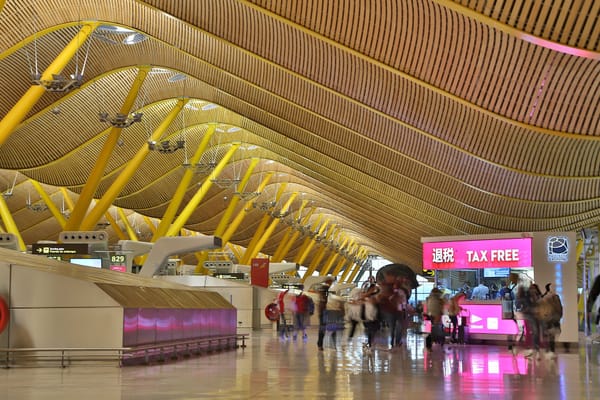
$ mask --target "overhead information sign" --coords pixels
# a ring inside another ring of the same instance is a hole
[[[32,244],[32,254],[49,256],[66,255],[74,255],[89,254],[89,245],[86,243],[66,243],[64,244]]]

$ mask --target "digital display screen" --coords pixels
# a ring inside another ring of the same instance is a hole
[[[483,270],[483,274],[484,278],[508,277],[510,273],[510,268],[486,268],[484,269]]]
[[[71,260],[70,258],[70,263],[84,266],[98,268],[102,268],[102,259],[98,258],[72,258]]]

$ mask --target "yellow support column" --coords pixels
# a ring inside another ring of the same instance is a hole
[[[30,178],[29,181],[39,194],[42,199],[45,203],[49,210],[64,230],[66,223],[66,221],[64,217],[58,208],[47,194],[43,188],[40,183]]]
[[[295,230],[291,237],[287,242],[285,246],[282,250],[281,252],[279,261],[283,260],[289,252],[292,246],[296,241],[300,235],[302,233],[298,230]],[[317,209],[313,207],[309,212],[302,222],[302,226],[309,222],[311,216],[315,211]],[[304,242],[301,246],[301,250],[303,248],[304,244]]]
[[[283,260],[285,253],[283,253],[284,249],[287,248],[288,242],[292,239],[293,235],[293,231],[299,234],[298,230],[294,230],[293,226],[290,226],[286,231],[272,258],[272,262],[279,262]],[[303,210],[308,203],[308,200],[303,200],[299,209],[293,219],[294,222],[300,219]]]
[[[340,278],[340,282],[345,282],[350,283],[350,280],[348,279],[351,271],[352,271],[352,263],[346,259],[341,260],[343,261],[343,262],[346,266],[346,268],[342,274],[342,277]]]
[[[10,136],[18,124],[20,124],[42,96],[45,92],[45,88],[39,85],[32,85],[21,98],[4,117],[0,122],[0,148]],[[41,80],[51,80],[53,75],[60,74],[65,67],[71,60],[93,32],[99,24],[98,22],[88,22],[83,25],[79,32],[48,67],[41,76]]]
[[[65,204],[70,212],[71,211],[73,210],[74,204],[71,198],[68,193],[66,188],[62,187],[60,187],[60,190],[64,200]]]
[[[349,279],[349,282],[353,282],[361,268],[361,264],[356,263],[356,267]],[[364,254],[366,250],[362,249],[363,250],[359,251],[359,255],[356,257],[360,259],[362,254],[364,257]]]
[[[302,281],[303,283],[307,276],[312,276],[318,265],[316,261],[320,261],[324,254],[324,246],[318,252],[308,268],[306,272]],[[316,242],[315,242],[314,238],[310,238],[310,241],[304,252],[297,263],[302,264],[308,255],[310,251]],[[330,221],[328,218],[320,229],[317,236],[321,236],[326,226]]]
[[[117,208],[120,217],[124,224],[128,234],[130,240],[138,241],[138,238],[136,233],[129,221],[122,208]]]
[[[0,215],[7,231],[7,233],[11,233],[16,236],[19,244],[20,251],[26,251],[26,246],[16,225],[8,207],[3,196],[0,195]]]
[[[348,256],[344,257],[346,267],[342,275],[341,280],[343,282],[350,282],[348,278],[351,276],[352,268],[354,264],[353,263],[353,258],[355,258],[351,255],[354,254],[359,251],[358,250],[358,246],[353,240],[353,243],[348,247],[348,251],[347,252]]]
[[[147,216],[143,216],[143,218],[145,222],[149,228],[153,235],[154,234],[155,234],[157,230],[156,226],[155,225],[151,219]]]
[[[349,239],[346,236],[343,241],[336,253],[338,257],[339,256],[340,256],[342,251],[345,249],[348,244]],[[340,273],[344,263],[344,262],[343,258],[336,266],[333,272],[332,273],[333,276],[337,276]],[[352,241],[349,243],[353,243]]]
[[[221,237],[223,246],[228,243],[230,239],[233,234],[237,229],[249,211],[250,212],[252,210],[252,206],[253,200],[249,200],[244,203],[244,207],[242,209],[234,219],[227,229]],[[265,176],[263,180],[259,185],[256,192],[262,192],[272,177],[273,173],[269,171]],[[238,261],[242,259],[242,257],[238,257]]]
[[[295,263],[298,263],[312,239],[310,235],[305,237],[300,247],[294,260]],[[310,228],[310,232],[314,232],[320,224],[322,218],[322,214],[319,214]],[[302,227],[306,226],[310,219],[310,215],[303,220]],[[313,207],[311,214],[315,212],[315,208]]]
[[[226,228],[226,227],[230,220],[232,215],[240,200],[240,196],[234,195],[230,201],[218,225],[213,234],[215,237],[221,237]],[[249,166],[244,176],[238,186],[239,190],[243,190],[251,177],[253,171],[260,160],[259,158],[252,158]],[[204,261],[208,261],[208,251],[201,251],[196,254],[198,266],[203,265]],[[223,249],[227,243],[222,243]]]
[[[82,222],[95,194],[104,173],[112,152],[118,141],[122,128],[113,127],[110,130],[100,154],[98,156],[94,167],[80,195],[73,211],[66,225],[66,230],[79,230]],[[121,114],[128,115],[135,102],[139,91],[150,69],[148,66],[139,67],[138,74],[120,111]]]
[[[323,251],[318,253],[317,262],[317,264],[320,264],[325,255],[329,250],[327,243],[330,242],[337,233],[337,229],[335,224],[330,228],[329,232],[320,244]],[[325,276],[327,271],[326,272],[325,267],[324,267],[320,270],[319,275],[324,276]],[[319,266],[316,264],[315,268]]]
[[[338,276],[342,269],[346,261],[342,256],[342,259],[339,260],[332,274],[334,276]],[[344,281],[344,276],[342,273],[342,277],[337,281],[342,282]]]
[[[202,184],[200,188],[192,198],[181,213],[176,219],[167,232],[167,236],[176,236],[178,233],[198,206],[212,185],[212,181],[218,176],[225,167],[235,152],[239,147],[242,144],[238,142],[236,143],[232,143],[230,148],[214,169],[208,176]]]
[[[238,195],[234,195],[229,203],[227,208],[224,213],[215,231],[214,236],[221,237],[225,230],[238,204],[241,199]],[[259,158],[252,158],[248,168],[244,176],[240,182],[238,186],[239,190],[244,190],[247,184],[251,177],[254,170],[258,164],[260,160]]]
[[[120,227],[117,222],[112,216],[109,212],[105,212],[105,217],[115,232],[119,240],[127,240],[128,238],[127,236]]]
[[[326,247],[331,250],[331,252],[320,273],[320,275],[325,276],[329,273],[337,256],[337,252],[331,247],[330,248],[329,243],[326,246],[325,244],[322,246]],[[327,242],[335,242],[335,241],[339,240],[338,236],[340,235],[339,233],[339,229],[335,229],[337,230],[331,235],[331,239],[327,239]]]
[[[257,254],[261,251],[264,246],[266,242],[270,237],[279,223],[281,218],[274,218],[269,226],[264,233],[260,238],[256,245],[253,249],[250,255],[250,259],[255,258]],[[286,213],[289,208],[298,194],[297,192],[293,192],[288,200],[284,205],[281,210],[282,213]]]
[[[337,251],[332,249],[333,252],[330,257],[326,263],[324,268],[325,272],[321,275],[327,275],[333,266],[334,263],[339,256],[339,250]],[[340,272],[335,270],[332,273],[333,276],[338,276],[336,275]],[[345,244],[347,240],[347,238],[340,247],[340,251],[342,249]]]
[[[253,248],[258,241],[261,236],[265,231],[271,219],[270,215],[264,214],[259,225],[258,226],[254,234],[245,251],[243,256],[240,260],[240,265],[249,265],[250,261],[250,254]]]
[[[105,217],[110,225],[113,229],[119,240],[126,240],[127,236],[126,235],[109,212],[108,211],[105,213]],[[74,207],[74,204],[66,189],[62,186],[60,189],[66,204],[69,210],[72,211]]]
[[[252,257],[251,257],[254,252],[254,249],[265,231],[269,222],[273,218],[267,213],[265,213],[258,228],[257,229],[248,245],[240,264],[244,265],[249,265]],[[287,183],[282,183],[276,195],[275,199],[275,203],[278,203],[285,190]]]
[[[140,166],[150,152],[148,147],[145,143],[132,159],[128,161],[124,168],[116,179],[91,211],[85,218],[81,226],[80,230],[92,230],[102,216],[110,207],[114,201],[121,192],[124,187],[138,170]],[[149,140],[158,141],[190,99],[184,98],[178,100],[175,106],[152,134]]]
[[[320,246],[316,254],[308,268],[306,273],[308,276],[312,276],[319,266],[327,251],[327,247],[323,246]],[[324,275],[320,273],[320,270],[318,275],[322,276]]]
[[[301,250],[298,255],[295,261],[298,264],[302,264],[308,255],[310,251],[316,242],[315,243],[314,237],[309,237],[306,238]],[[319,229],[315,236],[321,236],[326,227],[330,221],[330,219],[326,219]],[[311,228],[311,232],[315,232],[314,231],[318,225],[318,221],[321,219],[322,215],[319,216]]]
[[[199,146],[190,160],[191,167],[185,171],[176,191],[173,196],[166,211],[161,219],[158,227],[151,240],[153,243],[159,238],[166,235],[168,230],[174,219],[186,193],[195,173],[194,169],[196,165],[205,151],[216,129],[216,124],[210,124]]]
[[[229,246],[231,250],[234,254],[235,258],[239,260],[243,257],[243,252],[241,246],[233,245],[229,244]]]

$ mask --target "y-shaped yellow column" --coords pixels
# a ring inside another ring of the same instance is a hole
[[[39,85],[32,85],[0,122],[0,148],[10,136],[18,124],[22,122],[25,117],[45,92],[45,88]],[[91,22],[83,25],[79,32],[48,67],[42,75],[41,80],[50,80],[56,74],[60,74],[65,67],[99,24],[98,22]]]
[[[67,230],[81,230],[80,226],[95,194],[104,173],[112,152],[118,141],[122,128],[113,127],[107,137],[101,152],[98,156],[96,163],[81,193],[65,228]],[[135,102],[139,91],[150,69],[148,66],[139,67],[138,74],[120,111],[121,114],[128,115]]]

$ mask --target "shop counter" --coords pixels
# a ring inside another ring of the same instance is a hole
[[[460,325],[466,325],[467,341],[490,342],[507,342],[512,341],[519,330],[516,320],[502,318],[502,304],[500,300],[479,300],[473,301],[467,300],[460,304],[463,310],[458,321]],[[430,321],[425,321],[423,328],[423,332],[430,332]],[[444,315],[442,320],[447,329],[450,325],[450,321],[448,316]]]

